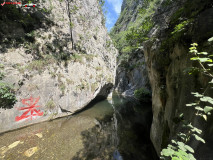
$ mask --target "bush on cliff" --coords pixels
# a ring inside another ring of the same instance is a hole
[[[0,81],[0,108],[12,108],[12,107],[15,103],[17,101],[15,96],[14,91],[12,87],[12,86],[9,85],[5,83]]]
[[[134,94],[135,98],[142,102],[151,102],[151,92],[147,89],[142,87],[142,88],[139,89],[134,91]]]

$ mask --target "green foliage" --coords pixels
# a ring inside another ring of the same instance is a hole
[[[54,109],[56,106],[53,100],[49,100],[46,104],[45,106],[49,109]]]
[[[123,54],[124,56],[126,54],[130,54],[134,52],[137,48],[138,47],[129,46],[124,47],[121,51]]]
[[[8,84],[1,81],[0,82],[0,106],[3,108],[12,108],[12,107],[16,102],[17,100],[16,99],[15,92],[12,86]]]
[[[197,16],[208,6],[212,4],[211,0],[207,0],[202,2],[199,0],[194,0],[193,3],[189,0],[187,0],[184,4],[184,6],[179,9],[171,16],[168,30],[168,38],[163,41],[160,50],[160,52],[165,54],[169,53],[174,46],[176,44],[181,42],[182,43],[186,43],[188,39],[188,37],[192,37],[189,35],[191,34],[189,28],[194,25],[193,24],[196,16]],[[212,36],[212,34],[207,32],[205,36]]]
[[[202,131],[199,129],[193,126],[192,125],[192,124],[187,122],[184,120],[182,120],[183,126],[185,128],[185,132],[184,133],[180,132],[177,135],[177,140],[172,140],[170,144],[166,147],[168,148],[162,150],[161,153],[161,159],[168,159],[165,157],[169,157],[172,159],[176,158],[181,159],[191,160],[191,159],[195,160],[194,155],[193,157],[194,149],[190,147],[190,146],[186,144],[190,140],[192,136],[198,141],[205,143],[205,141],[198,135],[202,134]],[[183,114],[179,115],[182,116],[183,116]]]
[[[88,62],[92,61],[95,56],[95,55],[88,54],[84,54],[84,56]]]
[[[70,28],[73,28],[74,26],[74,25],[71,21],[70,23]]]
[[[150,30],[153,26],[153,22],[152,21],[148,16],[142,23],[140,27],[139,28],[131,27],[126,36],[126,39],[129,45],[137,47],[141,46],[142,42],[146,40],[148,40],[148,39],[147,35]]]
[[[63,51],[61,54],[55,55],[42,55],[42,58],[38,59],[39,60],[34,60],[25,67],[23,68],[18,68],[22,70],[28,69],[27,70],[31,71],[35,70],[39,72],[39,74],[42,73],[49,64],[52,64],[57,62],[69,60],[69,56],[70,57],[68,54],[64,54]]]
[[[131,17],[132,17],[131,12],[128,12],[128,11],[131,7],[132,2],[130,0],[129,4],[127,1],[127,7],[123,10],[122,11],[119,18],[117,22],[113,28],[110,33],[111,38],[113,39],[116,47],[121,51],[121,49],[125,46],[131,46],[131,44],[138,45],[134,43],[140,43],[144,40],[146,40],[146,35],[152,26],[153,25],[151,19],[153,12],[155,9],[155,5],[157,1],[157,0],[152,1],[148,0],[146,1],[143,2],[145,3],[141,6],[138,6],[135,10],[142,14],[138,14],[135,21],[127,24],[127,29],[124,31],[120,31],[120,30],[123,26],[122,27],[122,23],[130,21]]]
[[[75,55],[74,55],[71,57],[69,53],[67,53],[61,52],[60,54],[48,55],[41,55],[40,59],[34,60],[25,67],[19,67],[19,71],[23,73],[25,70],[34,71],[32,70],[36,70],[40,73],[39,74],[41,73],[45,70],[48,65],[58,62],[67,62],[69,60],[77,58],[75,57],[79,58]]]
[[[136,98],[141,101],[144,102],[149,102],[151,99],[151,92],[145,88],[143,88],[143,87],[139,89],[134,91],[134,94],[135,98]]]
[[[96,68],[95,66],[96,71],[101,71],[102,69],[102,67],[101,66],[97,66]]]
[[[130,54],[124,52],[124,53],[118,56],[119,61],[120,65],[120,67],[128,68],[129,67],[129,63],[128,63],[130,58]]]
[[[4,69],[4,65],[2,64],[0,64],[0,69]]]
[[[70,54],[69,53],[61,52],[60,54],[54,55],[55,59],[58,61],[66,61],[70,59]]]
[[[195,157],[193,156],[194,150],[188,145],[187,144],[193,136],[195,138],[194,139],[203,143],[205,143],[205,140],[199,136],[202,134],[202,130],[199,129],[193,126],[191,123],[184,120],[184,116],[183,113],[178,117],[181,119],[182,125],[184,129],[184,132],[179,132],[177,135],[176,140],[172,140],[170,144],[169,144],[166,149],[161,150],[161,159],[178,159],[195,160]],[[205,95],[205,90],[203,94],[201,94],[197,92],[192,92],[192,96],[193,94],[196,99],[194,103],[186,104],[187,107],[193,107],[196,111],[195,115],[204,118],[205,121],[207,121],[207,116],[211,115],[211,111],[213,110],[213,98]],[[190,52],[194,57],[190,58],[192,59],[190,60],[197,61],[202,69],[201,72],[206,75],[212,79],[212,81],[208,82],[211,84],[213,81],[213,76],[210,68],[206,68],[205,66],[212,67],[213,65],[211,65],[213,62],[207,52],[198,52],[197,49],[198,44],[196,43],[192,43],[194,44],[191,44]],[[208,40],[209,42],[213,41],[213,37]],[[202,107],[204,103],[205,107]],[[204,64],[209,63],[206,65]]]
[[[124,68],[130,70],[135,67],[129,64],[129,60],[134,58],[139,52],[141,46],[144,41],[148,40],[148,34],[153,27],[154,25],[152,19],[154,12],[157,8],[159,1],[160,0],[147,0],[143,1],[143,3],[137,6],[133,11],[137,13],[134,19],[134,23],[132,20],[133,16],[132,18],[133,13],[132,8],[134,4],[134,0],[130,0],[126,2],[126,6],[122,11],[115,25],[110,32],[110,36],[115,46],[120,52],[119,56],[118,57],[119,65]]]
[[[64,83],[59,83],[59,87],[63,95],[65,94],[65,91],[66,87]]]
[[[172,15],[171,20],[171,24],[176,24],[180,23],[183,19],[192,19],[205,9],[208,5],[211,5],[212,1],[210,0],[201,1],[199,0],[195,0],[192,2],[191,0],[187,0],[184,4],[184,6],[179,9],[175,12],[176,13]]]
[[[51,11],[45,8],[42,8],[43,12],[48,13]]]
[[[173,0],[164,0],[162,6],[166,7],[172,4]]]
[[[79,85],[75,88],[79,88],[81,90],[85,89],[85,85],[83,83]]]
[[[83,63],[83,56],[80,54],[73,54],[71,57],[71,59],[75,61],[76,62]]]
[[[105,4],[105,0],[98,0],[99,3],[102,8]]]
[[[42,60],[35,60],[30,63],[26,66],[26,69],[30,71],[36,70],[40,73],[42,73],[42,72],[46,67],[48,64],[46,61],[41,59]]]
[[[137,50],[133,47],[127,46],[129,47],[125,47],[123,50],[123,54],[122,54],[118,56],[120,66],[119,64],[119,67],[123,67],[126,71],[130,71],[134,69],[135,68],[141,67],[144,64],[139,62],[137,63],[132,64],[128,63],[132,60],[129,58],[133,58],[135,57],[133,56],[138,54],[134,51]],[[130,55],[131,53],[131,57]]]
[[[194,155],[193,157],[194,149],[190,147],[190,146],[186,144],[190,140],[192,136],[198,141],[205,143],[205,142],[200,136],[201,133],[202,135],[202,131],[199,129],[193,126],[191,125],[193,124],[186,122],[188,121],[182,120],[183,125],[181,125],[185,128],[184,133],[180,132],[177,135],[177,140],[172,140],[170,144],[166,147],[168,148],[162,150],[161,153],[161,159],[169,159],[165,157],[169,157],[172,159],[179,158],[177,159],[182,159],[191,160],[191,159],[195,160]],[[181,118],[182,118],[183,114],[182,114],[178,117]]]
[[[128,44],[126,40],[126,36],[128,32],[129,31],[122,31],[117,34],[115,34],[111,32],[110,35],[116,48],[120,51],[126,46],[128,46]]]
[[[72,5],[72,9],[70,11],[71,14],[76,14],[79,9],[75,4],[73,7]]]
[[[209,112],[213,110],[213,98],[204,95],[197,92],[192,92],[193,95],[198,99],[196,102],[196,103],[187,104],[186,106],[193,107],[195,107],[196,113],[197,116],[201,116],[202,117],[207,121],[207,116],[212,114]],[[201,68],[200,71],[202,71],[204,74],[213,79],[213,75],[210,67],[212,67],[213,62],[211,58],[211,54],[210,57],[207,52],[198,52],[197,49],[198,44],[197,43],[193,43],[192,45],[191,43],[190,53],[192,53],[194,57],[191,58],[192,61],[197,61],[199,64]],[[209,105],[211,106],[206,106],[203,108],[201,107],[201,103],[204,102]],[[211,42],[211,38],[210,37],[209,42]],[[192,72],[189,73],[192,74]],[[208,69],[207,67],[208,65]],[[198,68],[197,66],[196,68]],[[209,83],[211,83],[210,81]]]
[[[193,19],[189,19],[187,20],[179,22],[181,23],[176,24],[173,30],[169,36],[168,34],[168,38],[163,41],[161,46],[160,48],[160,52],[166,54],[171,51],[172,47],[173,49],[174,44],[184,39],[187,35],[187,31],[189,27],[189,26],[193,24]]]
[[[210,42],[212,42],[213,41],[213,37],[212,37],[207,40]]]
[[[108,40],[106,42],[106,47],[109,48],[111,46],[112,42]]]
[[[0,73],[0,80],[1,80],[5,77],[5,73],[1,72]]]
[[[206,52],[198,52],[197,48],[198,44],[196,43],[191,44],[192,47],[190,47],[190,53],[192,53],[194,57],[191,58],[192,61],[197,61],[201,67],[202,68],[194,67],[193,66],[193,70],[190,70],[188,71],[190,75],[191,74],[194,73],[194,70],[202,71],[204,74],[210,76],[208,77],[213,77],[212,73],[211,68],[206,68],[205,65],[209,66],[207,67],[211,67],[213,66],[212,61],[213,63],[212,56],[213,55],[208,55],[208,53]],[[211,39],[211,37],[209,40],[210,43]]]
[[[189,24],[191,20],[186,20],[182,22],[181,23],[176,25],[173,32],[170,34],[172,34],[175,35],[173,34],[179,33],[184,30],[185,30],[187,25]]]
[[[105,0],[97,0],[99,4],[99,7],[103,14],[102,23],[102,25],[105,25],[106,21],[106,17],[107,11],[105,4]]]

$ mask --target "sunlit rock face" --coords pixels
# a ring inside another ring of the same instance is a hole
[[[105,27],[103,14],[100,6],[97,0],[89,0],[72,1],[65,0],[61,1],[57,0],[39,1],[35,2],[38,6],[29,8],[12,5],[6,5],[0,9],[0,22],[1,26],[0,33],[0,56],[1,72],[5,75],[0,79],[2,84],[11,85],[11,91],[15,94],[17,101],[14,105],[9,105],[0,109],[0,132],[20,127],[26,125],[39,122],[44,120],[51,119],[73,113],[81,109],[96,97],[106,98],[111,91],[114,83],[117,50],[114,47]],[[35,109],[42,111],[43,115],[39,116],[32,120],[16,122],[15,118],[22,115],[24,111],[17,110],[20,107],[28,107],[21,102],[21,99],[28,99],[31,97],[36,98],[41,97],[36,105],[41,106]]]

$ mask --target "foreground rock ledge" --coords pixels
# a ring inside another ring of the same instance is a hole
[[[110,92],[113,86],[113,84],[111,83],[106,83],[99,87],[92,97],[94,97],[80,106],[74,106],[70,107],[73,109],[71,111],[61,108],[63,107],[58,107],[58,111],[56,112],[49,110],[47,114],[44,115],[39,117],[39,116],[35,119],[31,120],[29,117],[28,119],[17,122],[15,120],[15,113],[18,112],[16,108],[9,109],[5,110],[4,109],[0,109],[0,134],[2,133],[29,126],[30,125],[56,119],[58,118],[65,117],[71,115],[80,111],[89,105],[91,102],[98,101],[106,99]],[[40,108],[41,112],[43,111],[42,107],[41,109]],[[20,113],[20,115],[25,112]],[[30,115],[30,113],[27,114]]]

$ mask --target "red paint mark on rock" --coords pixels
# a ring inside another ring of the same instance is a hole
[[[15,119],[15,121],[18,121],[26,119],[31,118],[31,121],[33,117],[42,116],[43,114],[44,113],[39,110],[34,109],[41,106],[36,106],[36,105],[38,102],[40,98],[34,98],[30,97],[29,99],[22,99],[22,104],[27,105],[27,107],[21,107],[17,109],[20,110],[28,110],[24,112],[21,116],[17,116]],[[30,115],[27,114],[30,112]]]

